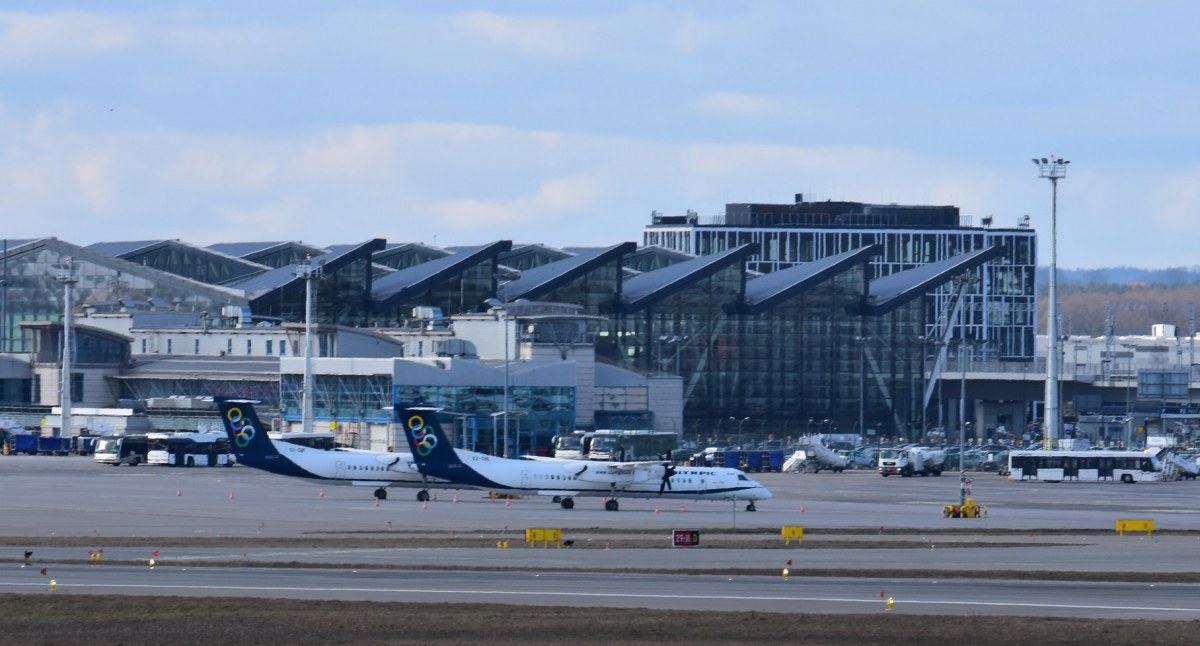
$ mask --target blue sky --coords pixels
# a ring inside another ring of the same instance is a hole
[[[1073,161],[1059,187],[1059,264],[1064,268],[1193,266],[1200,211],[1200,72],[1200,2],[1029,2],[818,1],[664,2],[169,2],[9,2],[0,7],[0,215],[8,238],[55,236],[81,244],[113,240],[176,238],[199,244],[256,240],[298,240],[323,245],[379,238],[450,246],[503,239],[559,245],[598,245],[640,240],[650,212],[720,214],[727,202],[789,202],[797,191],[812,199],[957,205],[965,215],[1011,227],[1026,213],[1043,235],[1049,231],[1051,189],[1029,160],[1054,154]],[[1042,237],[1041,262],[1048,263],[1048,234]]]

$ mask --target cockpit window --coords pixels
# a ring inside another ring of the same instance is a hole
[[[749,481],[749,479],[746,475],[742,474],[739,474],[738,477],[739,481]]]

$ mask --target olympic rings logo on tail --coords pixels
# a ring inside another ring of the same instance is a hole
[[[239,407],[232,407],[226,412],[226,417],[233,435],[235,444],[239,447],[245,448],[255,436],[257,432],[255,427],[244,415],[242,411]]]
[[[431,428],[427,427],[423,418],[421,415],[412,415],[407,421],[406,425],[414,444],[416,453],[422,457],[430,455],[438,443],[438,439]]]

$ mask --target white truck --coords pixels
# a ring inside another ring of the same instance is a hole
[[[915,474],[941,476],[945,458],[943,450],[924,447],[908,447],[906,448],[889,448],[881,449],[879,455],[878,469],[881,476],[886,477],[896,473],[902,477],[909,477]]]

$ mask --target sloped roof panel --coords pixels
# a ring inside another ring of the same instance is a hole
[[[300,264],[293,264],[271,270],[231,285],[236,288],[245,290],[248,297],[252,300],[261,298],[277,290],[282,289],[295,282],[301,282],[305,279],[299,275]],[[327,271],[335,271],[345,264],[383,247],[385,243],[382,239],[375,239],[356,246],[349,246],[336,252],[325,253],[311,258],[312,266],[324,266]]]
[[[932,291],[938,286],[949,281],[966,271],[980,266],[999,255],[1004,250],[1001,245],[989,247],[879,278],[869,283],[866,313],[870,315],[884,314],[897,308],[911,300]]]
[[[747,244],[714,254],[703,256],[629,278],[623,283],[621,303],[627,312],[638,311],[734,263],[743,262],[755,252],[755,246]]]
[[[570,281],[583,275],[597,267],[612,261],[636,250],[636,244],[631,241],[605,248],[591,249],[555,262],[524,270],[518,279],[508,282],[505,287],[505,293],[509,300],[520,298],[535,299]]]
[[[874,255],[878,253],[878,245],[868,246],[766,274],[747,281],[745,302],[749,313],[757,314],[770,309],[778,304],[806,291],[816,285],[826,281],[855,265],[865,263]]]
[[[90,250],[107,255],[115,257],[121,257],[126,254],[153,246],[167,241],[165,240],[151,240],[147,241],[119,241],[99,242],[84,247]]]
[[[511,248],[511,241],[499,241],[473,248],[463,248],[455,254],[396,271],[375,281],[372,286],[372,296],[379,306],[384,308],[403,303],[468,268],[495,257],[500,253]]]

